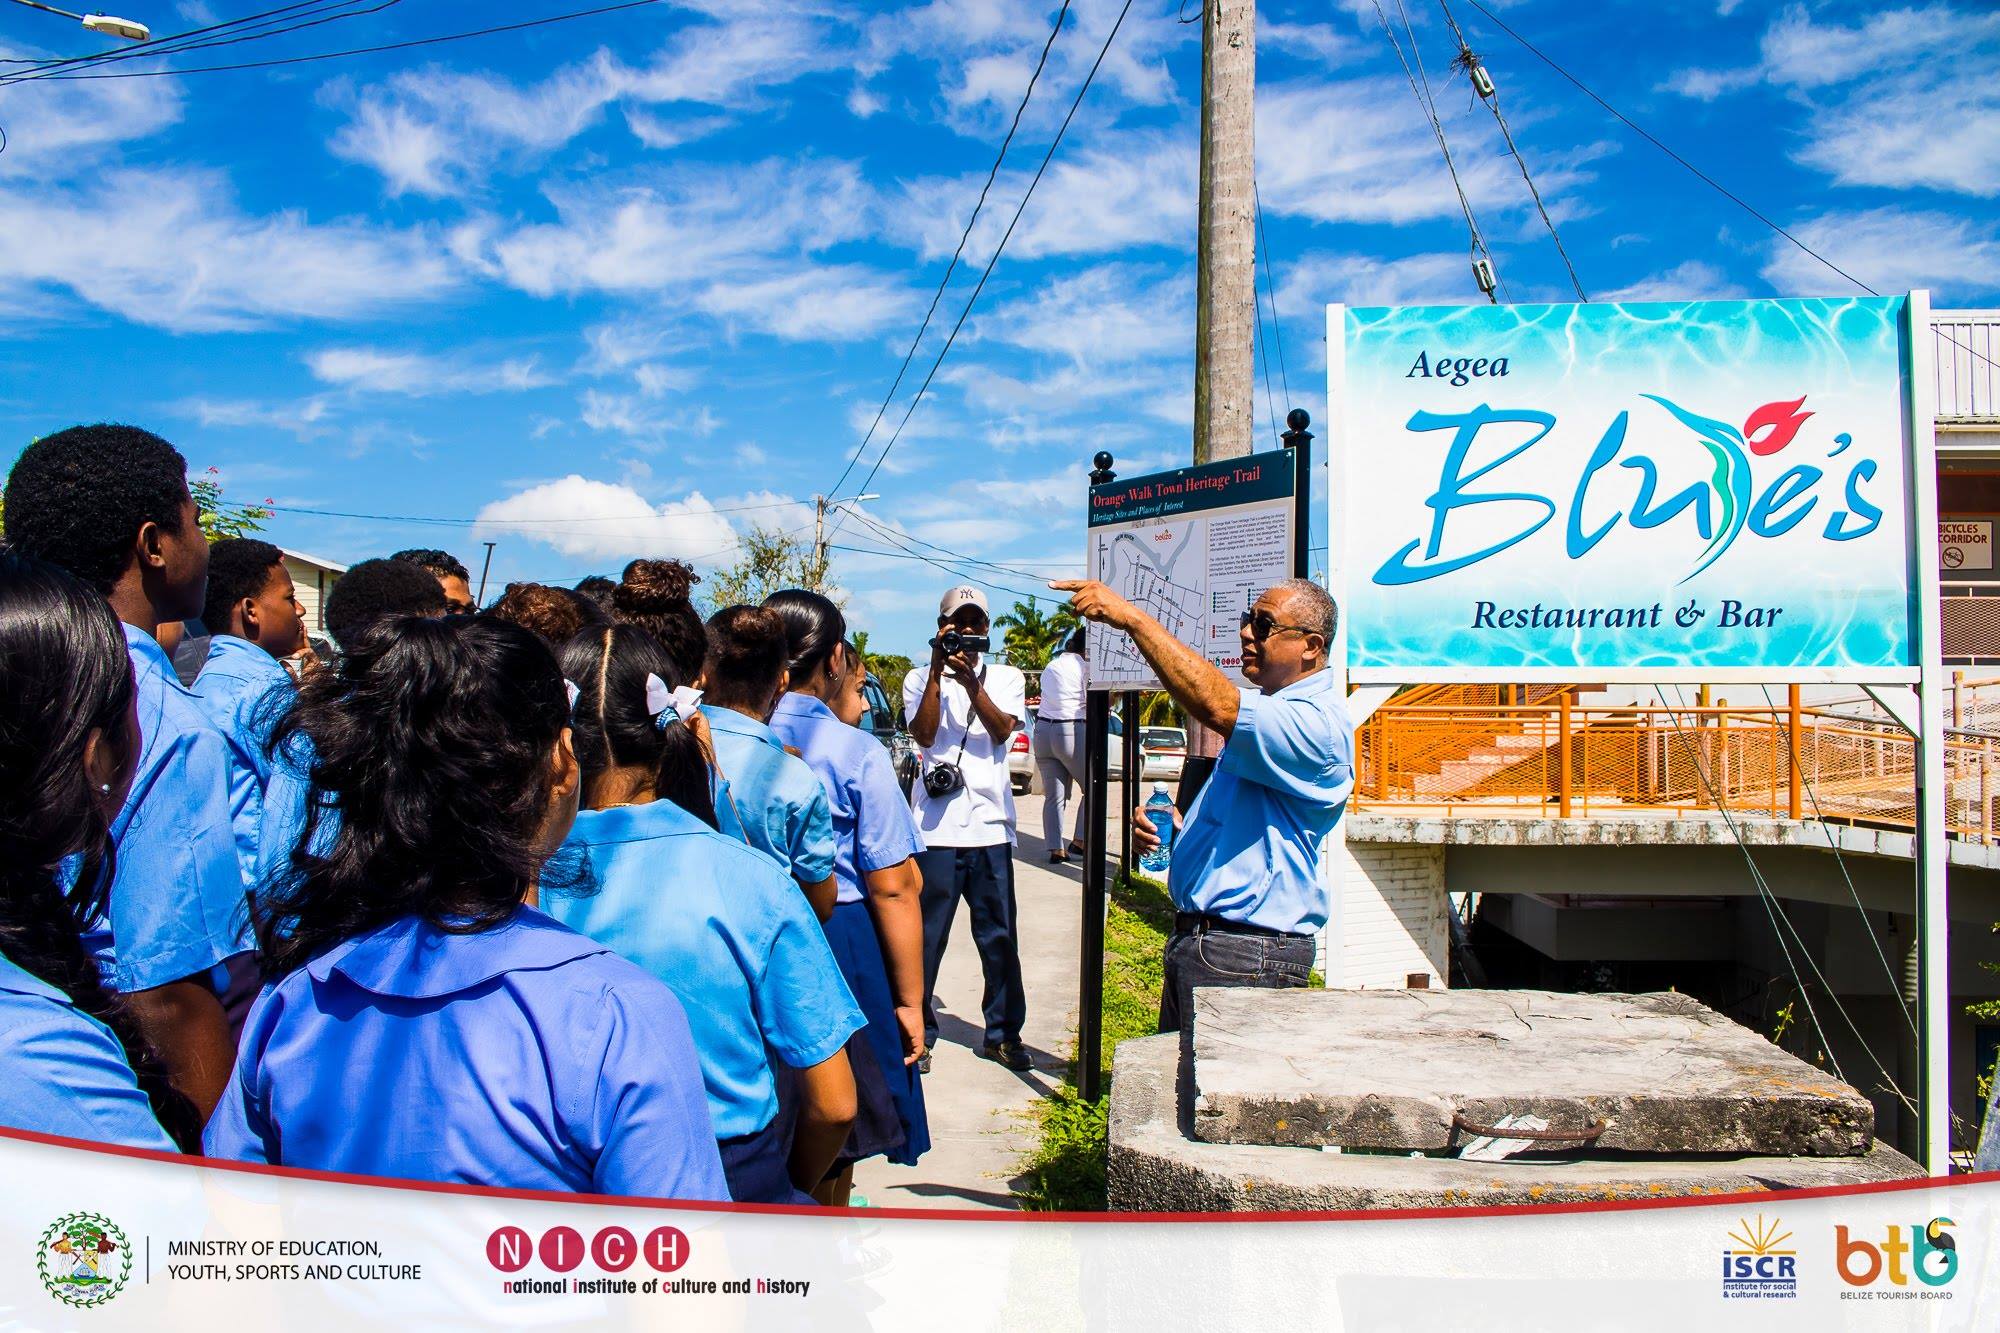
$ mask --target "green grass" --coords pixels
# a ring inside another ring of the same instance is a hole
[[[1111,887],[1106,929],[1102,1057],[1103,1086],[1108,1089],[1112,1056],[1119,1042],[1156,1032],[1164,949],[1174,912],[1164,886],[1147,878],[1119,878]],[[1105,1161],[1108,1099],[1087,1103],[1077,1089],[1078,1053],[1072,1048],[1069,1073],[1054,1095],[1035,1106],[1039,1142],[1023,1161],[1023,1181],[1015,1189],[1022,1208],[1035,1211],[1092,1211],[1106,1207]]]

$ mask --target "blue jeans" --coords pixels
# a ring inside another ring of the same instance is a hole
[[[1178,925],[1166,944],[1158,1032],[1180,1031],[1193,1020],[1192,990],[1198,986],[1301,988],[1307,986],[1315,954],[1315,942],[1310,936],[1283,936],[1235,932],[1208,925],[1190,929]]]
[[[971,912],[972,933],[984,973],[984,1042],[989,1045],[1019,1039],[1025,1018],[1025,1001],[1016,928],[1016,904],[1011,845],[970,848],[939,847],[916,855],[922,878],[921,906],[924,930],[925,988],[924,1014],[926,1047],[936,1043],[937,1021],[933,995],[936,977],[961,897]]]

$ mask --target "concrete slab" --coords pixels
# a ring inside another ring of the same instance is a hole
[[[1916,1163],[1877,1142],[1861,1156],[1843,1158],[1724,1156],[1541,1161],[1471,1162],[1442,1158],[1334,1154],[1311,1148],[1215,1144],[1194,1139],[1183,1122],[1176,1087],[1181,1059],[1180,1038],[1172,1034],[1124,1042],[1117,1050],[1111,1099],[1108,1165],[1109,1205],[1116,1211],[1188,1212],[1307,1211],[1503,1206],[1739,1194],[1921,1177]]]
[[[1591,1151],[1846,1156],[1864,1153],[1873,1139],[1874,1107],[1859,1092],[1683,994],[1595,995],[1532,991],[1274,990],[1198,989],[1193,1041],[1193,1133],[1214,1143],[1436,1150],[1470,1137],[1454,1130],[1454,1117],[1486,1127],[1508,1113],[1532,1113],[1562,1132],[1604,1125]]]

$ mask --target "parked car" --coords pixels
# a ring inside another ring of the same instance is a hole
[[[1032,794],[1039,785],[1033,738],[1038,722],[1038,705],[1037,701],[1027,704],[1028,717],[1023,729],[1016,732],[1010,742],[1008,763],[1013,789],[1016,795]],[[1150,750],[1142,766],[1142,775],[1147,778],[1177,779],[1184,761],[1186,744],[1185,732],[1174,728],[1147,728],[1145,735],[1160,734],[1162,747],[1157,770]],[[1122,719],[1113,712],[1108,719],[1112,739],[1107,766],[1107,776],[1114,780],[1122,780]],[[1178,736],[1178,742],[1171,742],[1166,738]],[[1142,750],[1147,743],[1142,734]]]
[[[1187,733],[1184,728],[1166,727],[1142,727],[1140,734],[1142,761],[1142,779],[1148,781],[1176,781],[1181,777],[1187,752]]]
[[[897,709],[892,706],[879,679],[872,672],[866,677],[863,688],[864,713],[859,728],[868,732],[888,749],[892,765],[899,770],[904,759],[916,753],[915,743],[904,728]]]

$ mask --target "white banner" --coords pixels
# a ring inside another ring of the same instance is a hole
[[[1510,1212],[1163,1218],[651,1206],[346,1180],[67,1146],[6,1131],[0,1161],[14,1199],[0,1228],[0,1327],[42,1330],[306,1330],[623,1327],[1004,1329],[1455,1328],[1890,1328],[1989,1329],[2000,1325],[2000,1175],[1899,1187]]]

